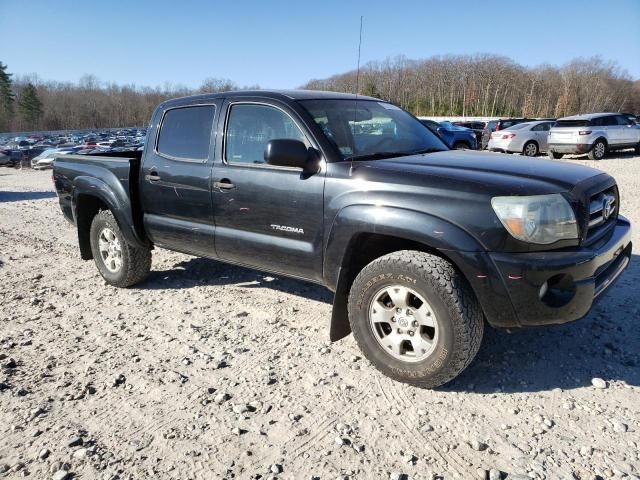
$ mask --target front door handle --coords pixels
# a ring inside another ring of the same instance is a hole
[[[161,180],[161,177],[155,171],[151,171],[150,173],[145,176],[145,179],[150,182],[156,182]]]
[[[224,190],[230,190],[235,188],[235,185],[232,183],[227,179],[223,179],[219,182],[214,182],[213,187],[217,189]]]

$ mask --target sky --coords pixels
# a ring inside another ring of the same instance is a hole
[[[83,74],[93,74],[103,81],[142,86],[161,86],[167,83],[198,87],[206,77],[227,78],[241,85],[259,85],[263,88],[296,88],[313,78],[323,78],[356,68],[360,15],[364,17],[361,64],[398,55],[413,59],[426,58],[435,55],[489,53],[507,56],[525,66],[535,66],[545,63],[561,65],[577,57],[599,56],[615,61],[635,79],[640,79],[640,0],[540,0],[530,1],[454,0],[423,0],[419,1],[387,0],[260,1],[142,0],[96,2],[63,0],[0,0],[0,62],[8,65],[8,71],[20,75],[37,73],[40,79],[77,82]]]

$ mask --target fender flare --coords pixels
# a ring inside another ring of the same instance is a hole
[[[420,243],[432,249],[439,250],[472,251],[484,251],[479,242],[467,232],[455,224],[434,216],[425,213],[398,207],[387,207],[372,205],[351,205],[340,210],[334,219],[326,243],[323,267],[325,284],[333,290],[337,287],[340,269],[344,264],[344,257],[348,254],[347,249],[354,237],[360,234],[377,234],[391,236]]]
[[[337,341],[350,333],[347,308],[349,288],[353,279],[357,273],[349,271],[347,260],[353,239],[362,234],[375,234],[386,235],[422,244],[425,248],[436,252],[453,263],[468,280],[478,299],[482,303],[484,291],[489,288],[506,291],[500,281],[494,278],[491,285],[486,285],[484,273],[492,266],[482,246],[474,237],[458,226],[442,219],[422,212],[396,207],[384,207],[372,205],[351,205],[340,210],[332,223],[326,244],[323,268],[325,284],[335,292],[330,329],[330,341]],[[501,315],[499,309],[489,305],[483,305],[487,318],[491,321]],[[504,296],[506,303],[500,306],[505,315],[513,315],[513,308],[507,296]]]
[[[74,179],[73,184],[71,204],[75,224],[78,226],[79,214],[82,208],[82,197],[85,196],[95,197],[105,204],[113,214],[120,229],[127,242],[137,247],[144,248],[148,248],[148,244],[140,234],[136,231],[133,211],[129,195],[115,176],[110,172],[108,173],[113,177],[109,183],[102,179],[90,176],[79,176]],[[80,228],[78,228],[78,233],[80,236]]]

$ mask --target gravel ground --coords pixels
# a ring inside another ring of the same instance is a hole
[[[0,477],[133,479],[196,478],[412,478],[464,478],[553,479],[640,478],[640,309],[638,305],[640,263],[635,255],[628,271],[585,320],[562,326],[510,332],[488,329],[477,359],[454,383],[435,392],[393,382],[380,374],[362,357],[351,337],[329,345],[327,330],[332,295],[318,286],[162,250],[155,251],[151,278],[138,288],[123,290],[104,285],[93,263],[80,261],[74,229],[63,218],[52,190],[51,173],[1,169],[0,182]],[[623,213],[640,225],[640,157],[621,154],[599,162],[577,159],[566,160],[593,165],[614,175],[620,184]],[[636,229],[633,243],[640,244]]]

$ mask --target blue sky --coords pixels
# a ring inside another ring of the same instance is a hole
[[[444,54],[494,53],[507,56],[524,65],[562,64],[573,58],[599,55],[608,60],[615,60],[636,79],[640,79],[640,0],[553,0],[518,1],[464,0],[447,1],[357,0],[290,1],[183,1],[147,0],[92,2],[84,1],[0,0],[0,61],[9,65],[9,71],[19,74],[35,73],[47,80],[76,81],[84,74],[94,74],[102,80],[129,84],[157,86],[168,82],[196,88],[205,77],[229,78],[241,85],[258,84],[264,88],[290,88],[299,86],[309,79],[325,77],[351,69],[356,66],[359,17],[364,14],[362,63],[400,54],[412,59]]]

